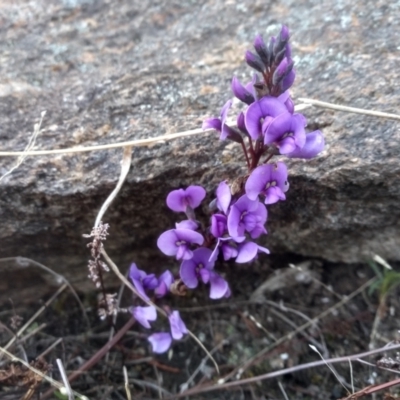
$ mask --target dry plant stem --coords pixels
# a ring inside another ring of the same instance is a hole
[[[215,131],[211,129],[205,131],[198,129],[191,130],[144,139],[128,141],[124,142],[93,146],[51,150],[41,150],[24,152],[20,151],[13,152],[7,151],[1,151],[0,156],[16,156],[25,155],[36,156],[54,154],[77,153],[112,149],[130,146],[135,147],[148,146],[179,138],[189,137],[191,136],[213,132]]]
[[[216,132],[212,129],[205,130],[199,129],[195,129],[145,139],[128,141],[124,142],[93,146],[50,150],[24,151],[0,151],[0,156],[7,156],[11,157],[20,156],[35,156],[57,154],[75,153],[105,150],[130,146],[135,147],[148,146],[179,138],[183,138],[198,135],[204,135],[207,133]],[[300,98],[299,100],[303,101],[308,104],[301,104],[296,106],[294,110],[299,111],[305,108],[310,104],[342,111],[361,113],[367,115],[396,119],[400,119],[400,116],[393,114],[389,114],[355,108],[345,107],[310,99]],[[231,119],[226,123],[233,126],[236,124],[235,120]]]
[[[386,311],[386,301],[387,295],[383,294],[380,296],[378,308],[376,312],[370,336],[370,340],[369,347],[371,350],[377,347],[376,345],[378,333],[378,330],[382,320],[384,318]]]
[[[74,400],[74,396],[69,382],[63,365],[61,359],[57,359],[56,361],[64,384],[65,388],[66,391],[68,396],[68,400]]]
[[[135,321],[132,317],[127,322],[116,334],[111,341],[109,341],[98,351],[84,364],[80,368],[79,370],[75,371],[70,375],[68,377],[68,381],[71,382],[73,381],[83,373],[91,368],[100,361],[100,359],[104,357],[105,354],[119,342],[130,328],[134,325]],[[46,391],[40,400],[44,400],[50,398],[54,392],[54,388],[53,388]]]
[[[126,366],[123,366],[123,370],[124,382],[125,389],[127,397],[127,400],[132,400],[131,394],[129,386],[129,380]]]
[[[311,99],[307,98],[298,98],[299,101],[319,107],[325,108],[352,113],[367,115],[375,117],[380,117],[388,119],[400,120],[400,115],[382,112],[376,111],[357,108],[338,105],[326,102]]]
[[[285,369],[280,370],[249,378],[221,384],[214,384],[191,389],[175,396],[166,398],[165,400],[169,400],[217,390],[223,390],[232,387],[245,385],[279,377],[306,369],[324,366],[328,363],[330,364],[348,362],[350,360],[354,360],[388,351],[395,350],[400,348],[400,344],[391,346],[387,346],[374,350],[349,356],[346,356],[317,361],[304,364]],[[371,386],[368,387],[368,394],[373,393],[373,391],[380,390],[382,385],[374,385],[375,390],[369,389]],[[400,379],[387,383],[397,382],[388,386],[388,387],[400,383]]]
[[[43,358],[59,344],[63,341],[63,338],[59,338],[43,352],[38,356],[35,358],[38,359]]]
[[[328,315],[334,310],[341,307],[349,301],[354,297],[363,291],[378,279],[374,277],[361,286],[355,291],[348,296],[345,297],[340,301],[320,314],[316,317],[312,319],[300,326],[296,329],[278,340],[270,346],[267,347],[241,365],[236,368],[229,374],[225,377],[223,381],[225,382],[232,377],[237,375],[241,376],[245,370],[255,363],[263,356],[269,352],[274,348],[291,338],[298,333],[302,331],[316,323],[319,319],[323,318]]]
[[[63,384],[51,378],[37,369],[33,367],[28,363],[12,354],[5,349],[1,347],[0,348],[0,352],[7,356],[12,362],[18,362],[20,363],[33,372],[48,382],[54,387],[51,391],[53,393],[54,390],[63,388],[64,386]],[[75,391],[73,391],[73,394],[77,397],[83,399],[87,399],[86,397],[82,395]],[[43,397],[40,399],[42,400],[45,398]]]
[[[34,130],[32,135],[25,149],[18,159],[16,165],[14,166],[8,171],[0,177],[0,183],[3,178],[4,178],[9,175],[16,169],[20,166],[27,157],[27,153],[34,147],[36,139],[40,132],[41,125],[44,117],[46,113],[46,111],[41,112],[41,117],[39,123],[34,125]]]
[[[82,311],[84,319],[87,324],[88,328],[90,328],[90,322],[84,307],[79,297],[74,289],[67,279],[63,276],[55,272],[46,266],[34,260],[24,257],[18,256],[16,257],[12,257],[0,258],[0,263],[2,262],[15,261],[18,265],[22,266],[23,265],[28,266],[31,264],[47,272],[52,275],[56,278],[58,283],[62,282],[66,284],[70,290],[72,294],[77,301]]]
[[[111,259],[103,248],[101,252],[108,265],[114,272],[117,276],[134,294],[140,298],[147,304],[155,307],[158,312],[162,315],[167,318],[166,312],[159,307],[150,300],[143,298],[136,290],[133,286],[127,279],[119,270],[115,263]],[[196,336],[188,329],[188,335],[192,337],[205,352],[213,363],[216,369],[219,375],[219,369],[218,365],[210,353]]]
[[[20,329],[16,334],[7,344],[7,345],[3,348],[7,350],[17,339],[19,339],[22,334],[32,323],[59,295],[61,293],[67,288],[67,287],[66,283],[58,289],[56,293],[54,293],[52,297],[48,300],[45,303]]]
[[[131,165],[132,155],[132,147],[127,145],[124,149],[120,175],[117,185],[103,204],[96,218],[94,227],[97,228],[99,225],[106,211],[112,202],[118,194],[124,182],[129,171]]]

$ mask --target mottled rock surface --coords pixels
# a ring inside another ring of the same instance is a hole
[[[230,81],[233,74],[246,81],[252,74],[243,61],[244,50],[250,49],[255,34],[261,33],[266,37],[278,33],[281,22],[290,26],[298,78],[292,90],[293,97],[310,97],[330,102],[396,113],[400,101],[398,29],[400,2],[268,1],[140,1],[42,0],[29,2],[5,0],[0,4],[0,150],[23,150],[42,110],[48,110],[36,149],[51,149],[118,142],[198,128],[205,117],[216,115],[230,94]],[[375,252],[390,260],[400,260],[400,205],[400,137],[399,122],[315,108],[305,111],[311,130],[321,128],[326,135],[327,149],[315,161],[290,161],[290,189],[287,202],[270,207],[267,245],[273,252],[291,252],[334,261],[357,262]],[[87,283],[85,266],[88,254],[82,234],[90,231],[98,209],[117,182],[122,149],[70,155],[30,157],[15,171],[0,183],[0,257],[25,256],[46,264],[82,287]],[[233,178],[243,170],[242,155],[238,146],[217,140],[217,135],[206,134],[133,150],[132,168],[120,195],[106,215],[112,233],[106,243],[109,254],[125,269],[133,258],[143,267],[153,266],[158,255],[155,245],[157,234],[174,223],[174,215],[166,210],[164,199],[170,189],[195,183],[204,184],[211,191],[221,179]],[[12,261],[0,264],[0,279],[2,290],[12,288],[24,273]],[[16,160],[1,157],[0,175],[11,168]]]

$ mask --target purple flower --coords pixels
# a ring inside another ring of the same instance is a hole
[[[151,290],[155,289],[158,284],[158,281],[154,274],[147,275],[145,271],[138,269],[135,263],[132,263],[130,268],[129,275],[130,278],[140,296],[145,300],[149,300],[149,298],[144,291]]]
[[[286,155],[289,157],[292,158],[298,158],[309,159],[314,157],[320,153],[324,148],[324,137],[321,131],[317,130],[307,134],[306,139],[305,145],[301,149],[297,148],[292,152]]]
[[[165,296],[169,291],[169,289],[174,280],[172,273],[168,270],[167,270],[161,274],[158,280],[158,286],[155,288],[154,293],[157,298],[160,298]]]
[[[172,338],[170,334],[171,333],[163,332],[159,332],[153,334],[148,337],[148,341],[151,343],[153,352],[158,353],[163,353],[167,351],[170,347],[172,343]]]
[[[273,204],[280,200],[285,200],[286,198],[285,194],[289,187],[287,180],[287,166],[282,162],[278,162],[275,164],[265,164],[258,167],[251,173],[245,185],[246,196],[251,200],[256,200],[259,194],[263,194],[265,197],[265,204]]]
[[[241,138],[238,132],[226,125],[226,121],[227,115],[229,110],[232,105],[232,100],[228,100],[223,107],[221,111],[220,118],[211,118],[204,121],[202,125],[202,130],[210,129],[214,129],[221,133],[220,140],[224,140],[229,138],[240,142]]]
[[[139,306],[137,307],[133,307],[132,312],[134,318],[144,327],[148,329],[152,328],[151,327],[149,321],[155,321],[157,318],[157,314],[156,310],[154,306],[147,306],[143,307]]]
[[[222,298],[230,293],[228,283],[221,277],[213,271],[214,265],[214,261],[210,261],[212,254],[211,250],[206,248],[200,248],[193,251],[193,257],[189,260],[183,261],[180,268],[180,276],[182,280],[187,287],[192,289],[197,287],[200,279],[204,284],[210,283],[210,298],[215,299]]]
[[[250,137],[254,140],[258,139],[262,134],[269,122],[270,122],[276,117],[281,114],[288,114],[286,106],[280,101],[274,97],[264,97],[259,100],[251,104],[247,109],[245,113],[245,124]]]
[[[224,212],[226,215],[230,205],[232,196],[231,197],[231,192],[229,187],[225,180],[219,184],[219,185],[216,191],[217,201],[217,206],[219,210]]]
[[[244,236],[245,231],[249,232],[252,238],[257,238],[263,233],[267,233],[264,225],[267,219],[267,211],[265,206],[256,199],[254,200],[249,199],[246,195],[242,195],[235,204],[232,204],[228,217],[227,223],[229,235],[234,238]]]
[[[259,252],[263,252],[267,254],[269,254],[270,253],[268,249],[264,247],[260,246],[253,242],[247,242],[240,244],[238,247],[238,255],[235,261],[238,263],[245,263],[254,260]]]
[[[176,340],[180,340],[183,336],[184,335],[188,333],[187,329],[183,321],[182,320],[178,311],[174,311],[169,315],[169,319],[171,331],[172,338]]]
[[[167,206],[172,210],[178,212],[186,212],[187,207],[194,209],[199,206],[202,201],[206,196],[206,192],[204,188],[200,186],[189,186],[186,190],[182,189],[175,190],[169,193],[166,200]]]
[[[297,148],[301,148],[304,146],[306,139],[305,129],[306,121],[302,114],[291,114],[287,112],[278,116],[271,121],[263,132],[264,134],[264,144],[268,145],[275,144],[279,149],[280,154],[287,154],[293,152]]]
[[[165,232],[161,234],[157,241],[157,245],[161,251],[165,254],[169,256],[176,256],[176,260],[187,260],[193,257],[193,253],[190,249],[190,245],[193,244],[202,245],[204,241],[203,236],[199,233],[189,229],[173,229]]]

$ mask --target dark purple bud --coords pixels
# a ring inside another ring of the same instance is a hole
[[[285,56],[286,50],[284,47],[281,51],[276,54],[275,53],[274,60],[274,64],[276,65],[280,64],[280,63],[283,59]]]
[[[266,68],[263,62],[259,56],[249,51],[246,51],[245,56],[246,63],[252,68],[262,73],[264,72]]]
[[[242,112],[241,111],[237,118],[237,127],[242,131],[246,133],[248,133],[247,132],[244,119],[244,113]]]
[[[257,53],[260,57],[263,62],[266,66],[270,66],[271,56],[271,55],[261,35],[257,35],[254,41],[254,47]]]
[[[283,92],[290,88],[294,82],[295,78],[295,71],[292,69],[283,79],[281,85],[281,91]]]
[[[284,24],[281,29],[280,33],[275,43],[274,48],[273,54],[276,55],[282,51],[283,50],[285,50],[285,48],[289,40],[289,30]]]
[[[272,80],[273,85],[275,86],[280,84],[286,76],[288,76],[291,71],[292,71],[294,64],[293,60],[289,60],[285,57],[280,63],[274,72]]]
[[[231,87],[233,92],[235,96],[236,97],[243,102],[249,105],[255,101],[253,94],[251,93],[242,85],[238,79],[234,76],[232,80]]]
[[[220,139],[222,140],[227,139],[231,140],[238,143],[242,143],[243,141],[243,139],[241,135],[235,129],[230,127],[226,125],[224,125]]]

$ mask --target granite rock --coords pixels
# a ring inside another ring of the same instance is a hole
[[[0,150],[23,150],[43,109],[47,111],[36,149],[52,149],[110,143],[157,136],[200,127],[203,119],[218,114],[222,105],[230,95],[230,81],[233,74],[246,81],[251,75],[242,58],[258,32],[268,37],[277,33],[282,22],[290,26],[297,77],[292,92],[294,98],[309,97],[329,102],[395,113],[400,99],[398,72],[399,49],[396,29],[400,11],[400,2],[341,2],[301,0],[272,1],[158,1],[150,2],[77,0],[24,2],[20,0],[0,4]],[[389,260],[400,260],[400,162],[400,136],[398,122],[312,107],[305,111],[310,130],[323,129],[327,145],[322,155],[312,161],[290,160],[290,188],[286,202],[270,207],[266,245],[274,252],[291,252],[332,261],[359,262],[376,253]],[[54,269],[82,288],[88,286],[86,264],[89,254],[81,234],[90,232],[98,209],[118,180],[122,148],[97,152],[31,157],[1,182],[0,213],[0,257],[27,256]],[[166,261],[155,247],[157,235],[174,223],[174,215],[165,207],[165,196],[171,189],[192,184],[202,184],[211,192],[221,180],[234,178],[245,170],[239,146],[219,141],[217,134],[208,133],[145,147],[134,148],[132,167],[122,191],[104,218],[112,227],[106,245],[109,253],[124,270],[133,259],[145,269]],[[11,261],[0,263],[0,281],[6,289],[15,288],[11,272],[21,281],[27,264]],[[0,176],[15,164],[15,159],[0,157]]]

